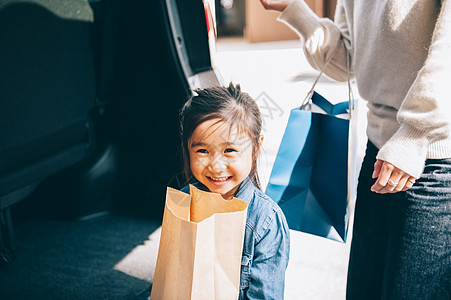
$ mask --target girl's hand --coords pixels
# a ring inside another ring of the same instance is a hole
[[[374,185],[371,187],[371,191],[382,194],[389,193],[396,193],[401,191],[405,191],[411,188],[415,182],[415,178],[406,173],[402,170],[396,167],[390,163],[382,160],[377,160],[374,166],[374,171],[371,178],[378,178]]]
[[[265,9],[270,10],[282,11],[290,4],[296,0],[260,0],[260,1]]]

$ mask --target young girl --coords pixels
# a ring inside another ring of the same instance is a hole
[[[289,256],[289,230],[283,213],[277,204],[261,191],[256,166],[263,139],[261,132],[262,122],[259,109],[255,101],[246,93],[241,92],[240,86],[230,83],[228,87],[215,87],[196,91],[197,95],[191,98],[184,106],[181,113],[181,125],[183,156],[187,181],[204,190],[221,194],[225,199],[238,198],[248,203],[248,210],[242,259],[240,287],[240,299],[283,299],[285,274]],[[184,187],[182,191],[189,193],[189,187]]]

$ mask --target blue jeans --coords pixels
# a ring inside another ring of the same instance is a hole
[[[409,191],[392,194],[378,194],[371,192],[370,188],[374,181],[371,176],[378,149],[369,142],[359,179],[354,225],[348,274],[347,299],[413,299],[451,299],[451,159],[430,159],[426,161],[424,172]]]

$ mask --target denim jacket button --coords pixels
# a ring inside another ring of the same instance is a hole
[[[242,266],[247,265],[249,265],[250,259],[251,261],[250,257],[244,254],[243,253],[241,264]]]

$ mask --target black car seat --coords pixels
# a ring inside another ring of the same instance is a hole
[[[27,197],[43,179],[84,159],[94,147],[94,136],[90,114],[96,107],[96,92],[95,69],[93,57],[92,32],[93,12],[88,2],[83,0],[60,1],[56,0],[0,0],[0,7],[0,213],[0,261],[11,261],[13,245],[10,210],[11,205]]]

